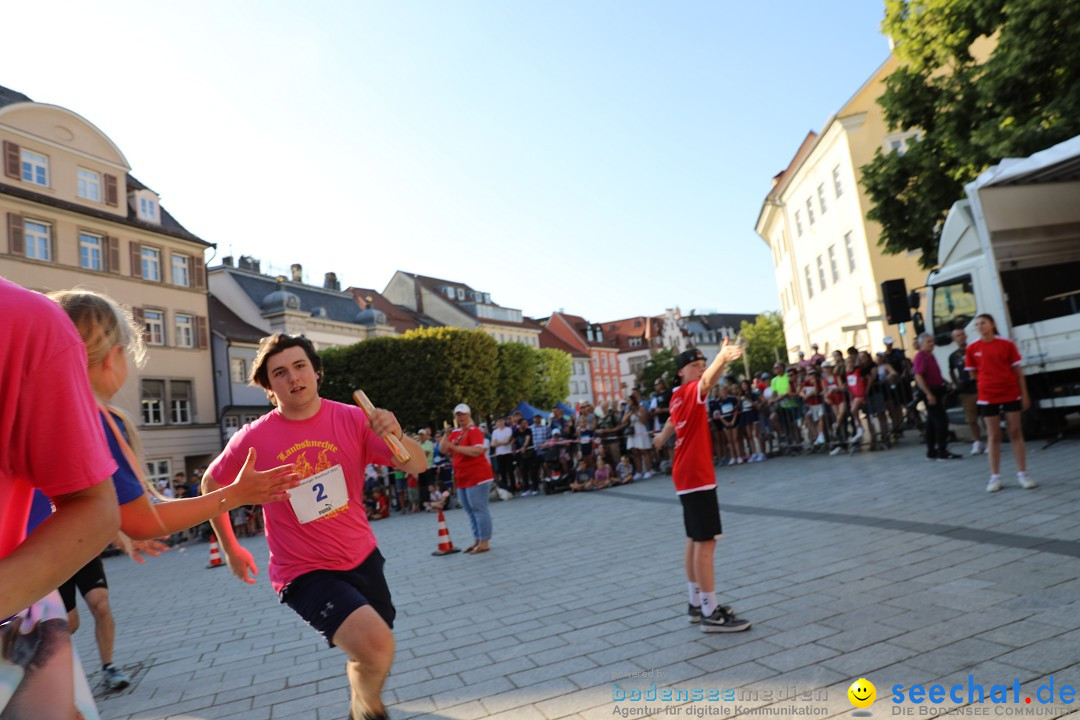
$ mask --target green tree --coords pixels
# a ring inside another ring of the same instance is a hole
[[[569,354],[563,351],[551,348],[543,348],[535,351],[537,359],[536,381],[528,400],[529,404],[544,410],[550,410],[559,402],[565,400],[569,394],[569,380],[571,373],[571,358]]]
[[[516,342],[498,344],[498,375],[496,389],[496,411],[502,413],[510,411],[522,401],[533,397],[540,373],[541,358],[537,349]]]
[[[673,348],[664,348],[654,353],[648,360],[636,379],[637,386],[644,389],[646,394],[652,392],[657,379],[663,378],[670,389],[674,384],[676,373],[675,361],[676,353]]]
[[[759,314],[753,323],[743,321],[740,330],[745,346],[744,353],[752,376],[771,370],[778,357],[783,360],[787,355],[786,342],[783,330],[783,322],[779,312],[771,311]]]
[[[924,136],[903,154],[878,150],[870,163],[862,168],[864,185],[873,205],[868,217],[882,224],[881,245],[887,254],[918,250],[923,268],[936,265],[939,228],[953,202],[962,197],[964,185],[989,166],[1007,157],[1024,157],[1080,133],[1080,3],[1055,0],[887,0],[883,31],[896,42],[896,53],[905,64],[885,79],[886,90],[879,100],[889,127],[895,130],[921,130]],[[981,64],[971,49],[977,39],[988,44],[987,37],[994,40],[992,54]]]
[[[406,428],[414,429],[429,422],[439,426],[443,421],[452,421],[452,408],[461,401],[469,404],[477,420],[495,411],[498,373],[498,349],[496,341],[482,331],[447,328],[433,328],[413,331],[402,336],[372,339],[348,347],[328,349],[320,353],[324,366],[323,396],[337,401],[351,403],[353,389],[364,389],[376,406],[390,408]]]

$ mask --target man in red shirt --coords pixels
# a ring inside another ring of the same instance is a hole
[[[486,455],[483,432],[471,420],[471,410],[467,404],[461,403],[453,409],[458,428],[447,434],[440,444],[440,452],[451,457],[455,483],[459,499],[469,518],[474,544],[465,550],[466,555],[488,552],[492,529],[492,523],[488,505],[490,489],[494,474]]]
[[[670,404],[670,416],[662,431],[654,438],[654,447],[661,448],[674,432],[676,439],[672,477],[682,505],[687,539],[685,557],[690,605],[687,612],[691,623],[701,623],[702,632],[736,632],[750,629],[750,621],[736,618],[730,606],[718,606],[714,589],[716,539],[723,535],[716,493],[715,473],[712,462],[713,450],[706,405],[707,396],[727,365],[742,356],[742,347],[730,345],[727,339],[714,361],[706,368],[704,355],[696,347],[680,353],[675,360],[680,385],[673,393]]]

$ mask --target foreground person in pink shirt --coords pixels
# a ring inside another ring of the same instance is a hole
[[[426,469],[425,455],[418,444],[404,435],[393,413],[377,409],[370,424],[362,409],[320,398],[321,360],[307,337],[278,334],[263,339],[252,367],[251,382],[264,388],[277,408],[237,432],[203,475],[204,493],[220,487],[214,479],[235,477],[250,448],[256,449],[260,463],[292,463],[303,482],[289,493],[289,500],[264,505],[265,531],[270,553],[269,579],[281,602],[286,603],[333,646],[341,648],[347,656],[347,674],[351,689],[351,717],[355,720],[387,718],[380,692],[393,660],[394,640],[391,629],[396,614],[383,573],[383,559],[366,516],[362,499],[364,468],[370,463],[395,466],[414,476]],[[248,584],[258,572],[250,552],[237,543],[227,512],[212,521],[231,571]],[[396,464],[382,437],[389,433],[400,439],[412,457],[405,465]]]

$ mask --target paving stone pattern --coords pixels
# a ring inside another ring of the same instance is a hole
[[[396,661],[384,695],[395,720],[410,718],[608,718],[628,706],[654,708],[660,717],[686,717],[724,705],[730,713],[784,713],[800,704],[818,707],[818,717],[847,716],[852,710],[845,693],[850,682],[864,675],[878,686],[877,717],[890,716],[892,684],[966,683],[969,672],[987,686],[1019,679],[1030,695],[1053,674],[1057,685],[1080,683],[1080,442],[1066,441],[1046,450],[1029,446],[1031,471],[1041,488],[1025,492],[1010,481],[1011,458],[1005,449],[1006,488],[993,496],[983,492],[988,474],[985,457],[929,464],[913,440],[891,451],[844,457],[785,458],[717,471],[725,537],[717,546],[718,597],[755,623],[748,633],[706,635],[687,623],[681,511],[668,476],[596,493],[524,498],[493,504],[494,536],[490,554],[435,557],[436,521],[431,514],[396,517],[375,524],[398,612]],[[263,537],[243,540],[263,570],[255,586],[244,585],[223,569],[207,570],[208,545],[199,543],[138,566],[121,557],[106,560],[117,629],[116,660],[136,675],[130,689],[98,697],[105,720],[259,720],[283,718],[344,719],[348,714],[344,660],[276,599],[265,577],[267,550]],[[616,703],[614,688],[648,690],[655,681],[658,687],[737,689],[741,702]],[[76,643],[88,669],[98,667],[89,614],[79,601],[84,618]],[[446,513],[452,539],[459,547],[470,543],[464,511]],[[780,699],[785,689],[816,693],[814,701]]]

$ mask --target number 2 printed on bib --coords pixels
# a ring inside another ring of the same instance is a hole
[[[302,480],[300,485],[288,491],[291,505],[300,523],[305,524],[330,514],[348,504],[348,495],[344,473],[340,464]]]

